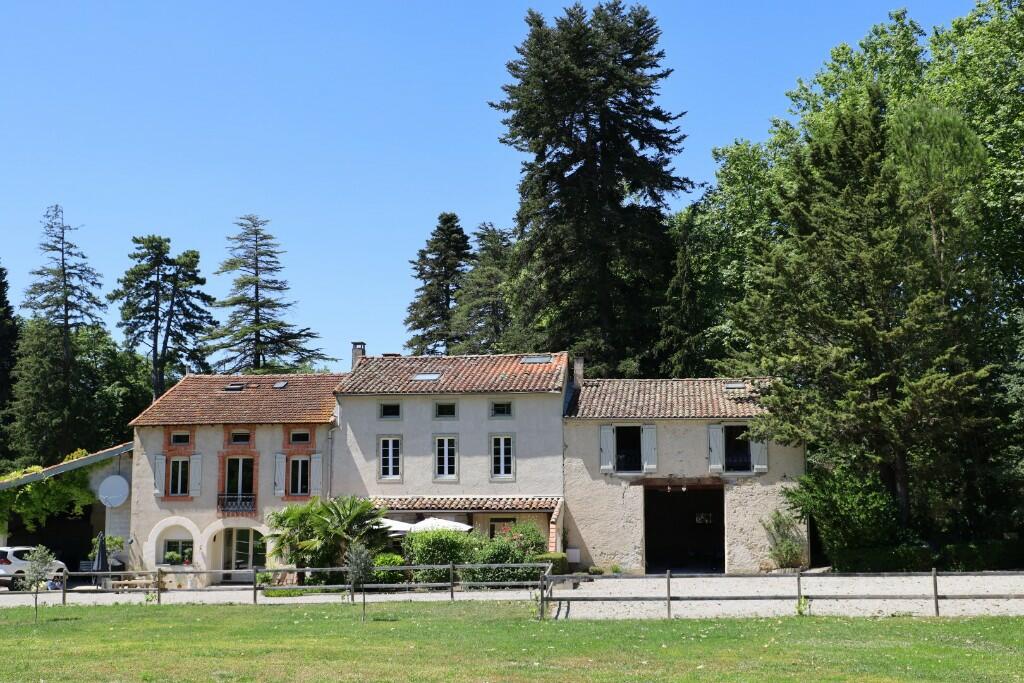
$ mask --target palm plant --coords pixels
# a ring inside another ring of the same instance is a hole
[[[268,523],[272,530],[268,537],[272,544],[271,557],[296,566],[323,567],[342,563],[352,542],[359,542],[374,551],[386,544],[387,532],[381,521],[386,511],[378,509],[368,500],[354,496],[344,496],[329,500],[313,499],[307,503],[292,505],[268,515]]]

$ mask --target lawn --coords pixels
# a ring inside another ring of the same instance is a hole
[[[527,603],[467,602],[372,604],[366,624],[360,623],[358,605],[164,606],[51,607],[42,610],[38,627],[29,608],[0,609],[0,641],[4,646],[0,677],[4,681],[214,680],[219,681],[316,680],[400,681],[564,681],[743,680],[763,682],[781,680],[967,680],[1022,680],[1024,676],[1024,618],[927,619],[898,617],[881,619],[808,617],[802,618],[647,621],[535,621],[535,607]]]

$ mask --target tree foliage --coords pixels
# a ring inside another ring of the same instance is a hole
[[[7,273],[7,269],[0,265],[0,462],[10,459],[14,454],[9,446],[7,432],[10,422],[10,417],[7,409],[12,398],[13,374],[19,330],[19,324],[9,299]]]
[[[448,350],[453,353],[464,354],[477,354],[500,353],[506,350],[507,338],[512,321],[507,284],[510,276],[513,244],[510,232],[496,227],[489,223],[484,223],[478,229],[474,237],[477,245],[471,261],[471,266],[455,296],[456,305],[452,319],[453,335],[459,340]]]
[[[189,249],[176,256],[171,256],[171,239],[154,235],[131,238],[136,249],[128,256],[135,262],[118,281],[119,287],[108,295],[109,301],[119,301],[121,318],[118,326],[124,330],[127,343],[132,349],[141,346],[147,350],[152,372],[152,400],[164,394],[169,368],[181,372],[190,368],[196,371],[207,370],[206,353],[202,338],[215,322],[208,309],[215,299],[202,290],[207,280],[199,274],[199,252]]]
[[[244,372],[289,372],[300,366],[331,360],[320,349],[310,346],[320,336],[308,328],[300,328],[285,320],[284,315],[295,303],[284,300],[289,284],[279,276],[283,269],[279,258],[283,252],[275,238],[264,228],[270,221],[248,213],[234,223],[241,231],[228,238],[230,257],[221,264],[217,274],[234,274],[233,286],[227,298],[216,302],[216,306],[230,310],[227,320],[210,334],[211,351],[224,354],[215,364],[220,371],[231,373]]]
[[[415,297],[408,307],[405,325],[414,334],[405,345],[415,355],[447,353],[459,340],[454,326],[453,317],[456,300],[463,283],[471,253],[469,239],[463,229],[456,214],[446,212],[439,215],[437,224],[424,248],[419,250],[416,259],[410,262],[415,276],[420,282]]]
[[[95,496],[89,485],[89,466],[55,476],[0,491],[0,530],[6,531],[9,520],[16,515],[30,532],[42,526],[52,517],[65,514],[81,516],[87,507],[95,502]],[[0,481],[9,481],[41,471],[42,467],[37,465],[0,475]],[[64,461],[71,461],[88,454],[84,449],[69,455]]]
[[[284,562],[302,567],[321,567],[338,566],[344,563],[346,553],[351,544],[357,542],[373,551],[382,548],[387,539],[387,531],[381,522],[385,511],[376,508],[369,500],[353,496],[343,496],[326,500],[315,498],[306,503],[290,505],[280,510],[269,513],[267,519],[271,532],[268,537],[272,544],[271,555]]]
[[[521,348],[566,349],[588,357],[595,374],[635,375],[650,371],[656,361],[652,352],[659,327],[653,311],[661,303],[672,250],[664,219],[666,196],[691,188],[691,182],[675,173],[671,164],[684,138],[676,124],[679,117],[656,104],[660,86],[672,71],[662,66],[664,52],[657,47],[661,32],[654,17],[642,6],[627,8],[616,1],[596,5],[591,12],[576,3],[550,24],[534,10],[527,14],[528,35],[507,67],[513,82],[502,87],[506,98],[492,106],[505,114],[502,142],[525,154],[517,218],[516,275],[510,288]]]
[[[102,328],[92,326],[79,328],[71,337],[72,363],[67,387],[53,379],[61,377],[64,367],[60,328],[46,320],[34,318],[27,322],[19,341],[11,408],[12,422],[9,430],[11,446],[20,457],[18,463],[22,466],[34,464],[53,465],[76,449],[83,448],[90,452],[129,440],[132,433],[127,423],[148,405],[150,392],[145,360],[132,351],[119,347]]]

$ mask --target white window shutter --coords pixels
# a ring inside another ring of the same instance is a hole
[[[719,473],[723,471],[724,467],[724,452],[725,448],[724,429],[722,425],[708,425],[709,447],[709,471],[713,473]]]
[[[201,491],[202,469],[202,454],[195,454],[190,456],[189,469],[189,495],[194,498],[200,496]]]
[[[310,456],[310,471],[309,475],[310,487],[310,496],[320,496],[322,489],[323,470],[322,463],[322,455],[318,453]]]
[[[768,443],[764,441],[750,441],[751,460],[754,472],[767,472],[768,468]]]
[[[600,429],[600,471],[605,472],[612,472],[614,469],[614,452],[615,442],[614,427],[611,425],[602,425]]]
[[[277,496],[285,496],[285,480],[286,456],[280,453],[275,455],[275,476],[274,480],[275,494]]]
[[[154,491],[157,495],[164,496],[165,489],[166,457],[161,454],[156,454],[153,459],[153,469]]]
[[[644,472],[653,472],[657,471],[657,429],[656,425],[643,425],[641,435],[642,462]]]

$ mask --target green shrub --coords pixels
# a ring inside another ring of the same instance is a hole
[[[874,572],[927,571],[934,565],[934,555],[929,547],[922,545],[903,544],[905,545],[861,548],[848,548],[832,556],[833,566],[837,571]]]
[[[794,516],[776,509],[767,520],[761,520],[761,524],[769,537],[769,555],[778,568],[797,568],[803,566],[805,542],[798,523]]]
[[[408,580],[408,571],[374,571],[373,582],[378,584],[397,583],[401,583]],[[400,555],[396,553],[379,553],[374,558],[374,565],[378,567],[388,566],[393,567],[402,566],[406,564],[405,559]]]
[[[513,525],[479,547],[475,553],[472,562],[483,564],[519,564],[536,562],[536,556],[543,552],[545,547],[545,540],[536,525],[526,523]],[[462,579],[468,581],[508,581],[529,582],[538,581],[542,570],[538,568],[485,568],[487,569],[463,570]]]
[[[1005,540],[1000,539],[944,545],[940,551],[937,565],[945,570],[956,571],[974,571],[1019,569],[1024,567],[1024,545],[1018,540]]]
[[[814,518],[824,550],[836,566],[842,565],[858,553],[853,549],[890,547],[894,545],[912,544],[917,539],[909,538],[900,523],[897,504],[876,473],[847,463],[827,470],[819,467],[810,469],[807,474],[799,478],[797,486],[784,489],[784,497],[801,519]],[[849,454],[837,453],[830,460],[853,459]]]
[[[271,585],[274,581],[274,574],[270,572],[256,572],[256,581],[258,586],[267,586]]]
[[[622,569],[620,565],[616,564],[613,564],[610,568],[611,573],[616,575],[622,573]]]
[[[569,573],[569,567],[566,554],[561,552],[548,552],[537,555],[533,560],[537,562],[550,562],[552,565],[552,574],[563,575]]]
[[[587,571],[591,575],[603,575],[605,572],[603,568],[596,566],[590,566]]]
[[[410,564],[417,565],[448,564],[463,564],[473,562],[477,551],[486,541],[481,536],[453,530],[439,529],[407,534],[403,540],[403,550]],[[420,582],[437,583],[449,581],[449,572],[446,568],[432,570],[415,570],[414,580]]]

